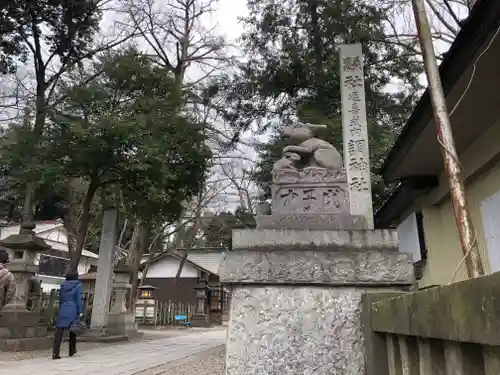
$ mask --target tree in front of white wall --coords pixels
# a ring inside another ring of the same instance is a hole
[[[215,215],[220,207],[219,202],[221,197],[225,192],[229,185],[227,182],[220,179],[217,175],[212,173],[205,180],[202,188],[198,194],[185,203],[182,215],[176,222],[162,228],[164,238],[168,238],[168,244],[162,248],[158,248],[159,252],[150,251],[148,255],[148,259],[143,270],[143,281],[147,273],[149,262],[155,257],[159,255],[163,252],[167,252],[178,249],[183,249],[184,255],[176,275],[179,278],[188,255],[190,249],[196,246],[197,242],[203,239],[204,229]]]

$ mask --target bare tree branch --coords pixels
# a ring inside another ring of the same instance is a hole
[[[142,38],[153,52],[157,62],[172,71],[176,78],[178,85],[182,86],[191,83],[186,81],[186,74],[189,67],[193,66],[202,67],[209,66],[210,75],[221,68],[230,64],[231,60],[227,52],[228,45],[222,36],[216,35],[216,26],[206,29],[204,25],[204,19],[213,12],[214,0],[170,0],[163,2],[152,0],[124,0],[125,7],[129,18],[129,23],[139,31]],[[194,81],[201,81],[198,77]]]
[[[467,4],[467,0],[425,0],[429,11],[429,16],[432,35],[435,42],[435,49],[440,58],[454,40],[460,29],[461,25],[461,20],[467,17],[469,11]],[[414,22],[411,0],[371,0],[372,4],[382,9],[385,16],[385,25],[391,35],[389,36],[392,44],[402,47],[406,51],[420,55],[422,55],[418,46],[416,28]]]

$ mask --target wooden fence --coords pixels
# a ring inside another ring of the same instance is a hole
[[[174,326],[180,323],[174,320],[176,315],[186,315],[189,322],[191,320],[195,310],[195,304],[176,303],[172,301],[138,300],[136,306],[136,310],[135,314],[137,323],[144,325],[152,325],[156,327]]]
[[[430,375],[435,374],[452,375],[500,375],[500,272],[492,275],[421,291],[390,296],[376,293],[366,295],[363,304],[363,320],[365,332],[365,357],[368,370],[366,375]]]
[[[191,320],[196,305],[190,304],[175,303],[171,301],[166,302],[150,300],[138,300],[136,307],[136,321],[141,324],[152,325],[159,327],[179,324],[173,319],[177,315],[187,315],[188,320]],[[59,290],[54,289],[47,293],[43,292],[33,293],[29,293],[27,301],[27,307],[30,311],[34,311],[40,313],[44,325],[51,329],[55,328],[55,323],[59,309]],[[84,320],[89,327],[90,325],[93,300],[94,296],[93,293],[84,293]],[[114,297],[112,295],[110,305],[111,306]]]

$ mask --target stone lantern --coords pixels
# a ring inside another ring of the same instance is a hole
[[[115,294],[115,297],[108,315],[107,334],[111,336],[124,335],[130,336],[137,334],[137,326],[134,314],[129,311],[126,304],[126,299],[127,293],[131,290],[132,286],[130,282],[133,272],[132,268],[123,262],[119,262],[114,269],[114,281],[112,287]]]
[[[193,326],[202,327],[206,327],[210,325],[210,318],[208,306],[208,288],[205,280],[200,280],[194,289],[196,290],[196,304],[195,311],[192,317],[192,322]]]
[[[222,311],[223,299],[222,286],[217,276],[215,275],[210,275],[208,282],[208,292],[210,297],[209,300],[209,306],[210,323],[213,325],[222,325]]]
[[[50,347],[51,341],[47,336],[47,327],[40,324],[41,318],[38,312],[30,311],[27,308],[27,304],[30,281],[38,271],[38,267],[35,262],[37,253],[42,252],[51,248],[42,238],[36,236],[33,230],[35,226],[29,223],[22,224],[19,234],[12,235],[0,241],[0,246],[7,248],[12,254],[11,261],[8,265],[8,268],[14,276],[16,284],[16,292],[13,300],[4,307],[0,316],[0,350],[20,351],[21,350],[35,350]]]
[[[159,288],[149,285],[142,285],[137,288],[139,292],[138,299],[135,306],[135,317],[139,324],[154,324],[156,317],[156,306],[154,296],[154,291]]]
[[[79,274],[79,279],[81,282],[84,295],[88,296],[93,294],[95,289],[95,284],[97,273],[96,271],[91,268],[87,273],[80,275]]]

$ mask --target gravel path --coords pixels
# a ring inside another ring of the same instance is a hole
[[[225,350],[223,345],[215,348],[178,360],[169,363],[138,374],[137,375],[225,375]]]

